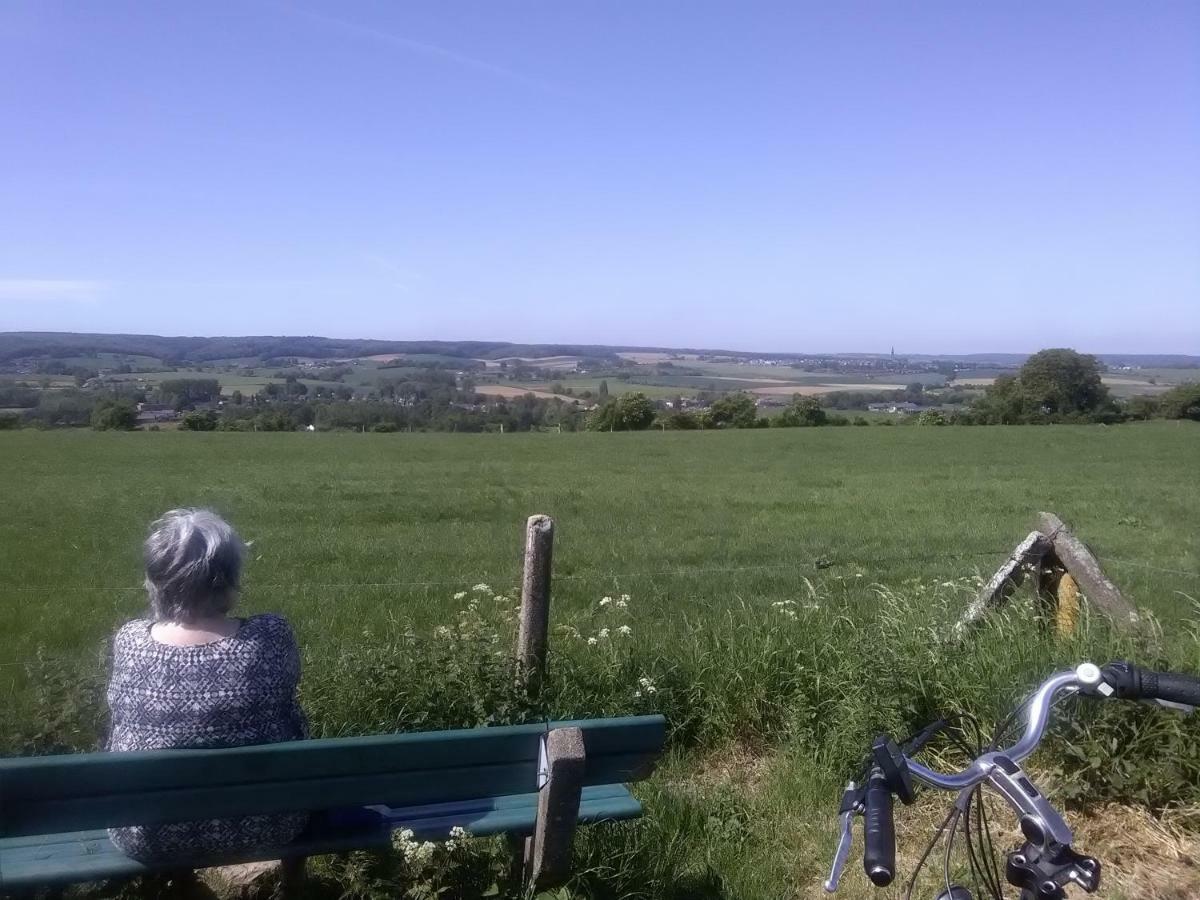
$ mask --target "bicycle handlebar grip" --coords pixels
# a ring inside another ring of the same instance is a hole
[[[1142,696],[1146,698],[1200,707],[1200,679],[1193,676],[1178,673],[1141,670],[1141,680]]]
[[[864,808],[864,850],[863,865],[868,878],[878,887],[885,887],[894,880],[896,866],[895,862],[896,846],[892,794],[878,768],[874,768],[871,773],[865,793]]]
[[[1106,680],[1114,689],[1117,698],[1136,700],[1158,700],[1200,707],[1200,678],[1180,673],[1150,671],[1128,662],[1120,661],[1105,666],[1102,670]]]

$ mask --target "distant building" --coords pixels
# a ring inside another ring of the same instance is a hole
[[[926,407],[907,401],[895,402],[874,403],[868,404],[868,410],[872,412],[878,412],[894,414],[899,414],[916,413],[921,411]]]
[[[144,424],[155,424],[161,422],[169,422],[176,421],[179,417],[179,413],[170,408],[161,409],[143,410],[138,412],[136,420],[139,425]]]

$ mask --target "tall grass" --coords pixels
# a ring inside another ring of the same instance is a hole
[[[905,734],[941,715],[961,711],[989,723],[1004,715],[1042,677],[1084,659],[1134,658],[1146,664],[1194,669],[1200,662],[1200,641],[1193,632],[1173,642],[1169,659],[1153,619],[1133,633],[1112,631],[1102,620],[1086,618],[1075,636],[1060,640],[1027,602],[997,616],[964,643],[946,637],[973,580],[964,579],[895,589],[875,584],[876,606],[866,611],[814,586],[800,599],[773,607],[739,606],[718,617],[688,620],[668,646],[638,624],[636,595],[623,608],[603,598],[559,625],[550,679],[536,703],[514,688],[510,660],[514,598],[481,590],[463,598],[451,624],[381,640],[371,633],[335,659],[309,658],[303,698],[317,735],[332,735],[663,712],[670,723],[668,758],[658,776],[639,788],[649,814],[639,823],[588,829],[580,836],[578,871],[564,897],[807,897],[827,859],[840,785],[856,768],[875,733]],[[1128,703],[1069,702],[1034,765],[1054,785],[1054,796],[1078,809],[1113,800],[1157,807],[1200,803],[1200,726],[1162,711]],[[102,716],[78,686],[92,681],[56,671],[37,673],[38,714],[17,737],[22,752],[89,747]],[[368,897],[411,888],[409,869],[385,861],[333,862],[318,863],[313,896],[337,896],[370,875]],[[480,855],[466,859],[461,880],[442,872],[447,897],[479,882]],[[931,756],[945,767],[963,764],[951,747],[938,746]],[[504,851],[489,844],[483,853],[499,871]]]

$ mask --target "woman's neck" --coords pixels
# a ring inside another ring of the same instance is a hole
[[[229,637],[236,633],[241,625],[241,621],[223,614],[178,622],[156,622],[151,629],[151,636],[160,643],[175,646],[192,646],[206,644]]]

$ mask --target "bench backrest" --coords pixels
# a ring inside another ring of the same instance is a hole
[[[49,834],[126,825],[143,825],[270,812],[311,811],[372,804],[407,806],[536,792],[541,738],[554,727],[576,726],[583,731],[586,756],[585,785],[623,783],[647,777],[664,746],[666,721],[660,715],[623,718],[304,741],[213,750],[178,750],[80,754],[0,760],[0,837]]]

